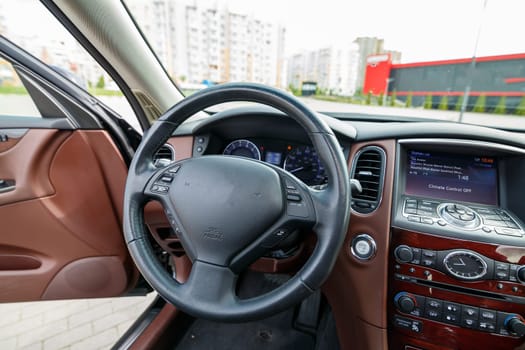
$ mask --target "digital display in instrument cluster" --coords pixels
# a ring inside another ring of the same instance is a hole
[[[277,152],[267,151],[265,155],[265,162],[278,166],[280,166],[282,162],[282,154],[281,152]]]
[[[407,156],[406,180],[405,193],[410,195],[469,202],[491,205],[498,205],[497,170],[496,158],[492,157],[468,155],[456,155],[429,151],[409,150]]]

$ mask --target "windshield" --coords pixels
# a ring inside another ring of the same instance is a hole
[[[520,38],[525,3],[519,0],[431,1],[402,0],[346,1],[327,0],[320,2],[266,0],[256,2],[250,1],[124,0],[126,5],[173,81],[187,94],[212,85],[234,81],[248,81],[271,85],[301,96],[317,110],[384,115],[420,116],[482,124],[497,118],[508,126],[524,125],[522,119],[511,117],[525,115],[525,41]]]

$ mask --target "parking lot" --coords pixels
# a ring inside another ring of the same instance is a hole
[[[65,301],[44,301],[20,303],[0,304],[0,349],[5,350],[17,349],[54,350],[60,349],[85,350],[109,349],[124,333],[129,327],[156,297],[154,292],[146,296]]]

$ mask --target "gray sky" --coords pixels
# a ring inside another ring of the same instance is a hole
[[[358,36],[373,36],[385,38],[385,49],[399,50],[403,53],[402,62],[408,62],[469,57],[473,54],[479,23],[483,23],[477,54],[479,56],[515,53],[525,53],[525,39],[522,38],[525,9],[525,0],[488,0],[486,12],[482,12],[484,0],[314,0],[218,0],[229,3],[230,9],[245,13],[252,13],[259,17],[280,22],[286,27],[286,51],[288,55],[302,49],[316,49],[333,44],[348,43]],[[43,38],[52,31],[53,36],[57,37],[56,26],[48,16],[42,16],[40,11],[35,10],[35,6],[42,7],[36,0],[1,0],[9,25],[13,30],[34,32],[34,26],[36,22]],[[203,0],[208,2],[217,0]]]

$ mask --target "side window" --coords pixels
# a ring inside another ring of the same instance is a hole
[[[19,77],[9,62],[0,58],[0,118],[3,116],[19,116],[40,117],[40,114],[38,110]]]
[[[57,72],[87,91],[104,103],[128,121],[128,123],[140,131],[140,126],[129,103],[117,85],[107,73],[38,0],[0,0],[0,34],[22,48]],[[4,105],[0,101],[0,114],[4,114]],[[26,25],[29,23],[38,23],[38,25]]]

